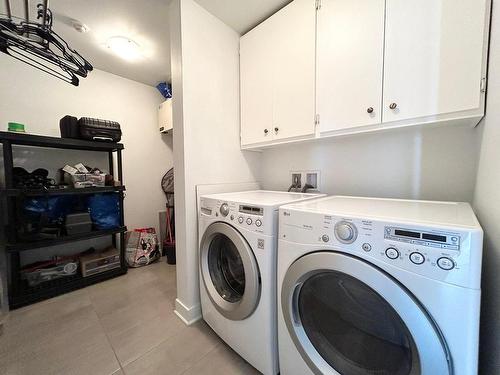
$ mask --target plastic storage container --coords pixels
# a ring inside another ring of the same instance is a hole
[[[70,214],[66,216],[65,223],[65,227],[67,235],[73,235],[91,232],[92,230],[92,223],[90,213],[86,212],[84,213],[80,213]]]

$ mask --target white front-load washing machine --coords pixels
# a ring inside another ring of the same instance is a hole
[[[207,195],[200,198],[199,221],[200,251],[199,255],[200,271],[200,293],[203,318],[218,335],[248,362],[263,374],[269,375],[278,373],[276,310],[276,263],[278,216],[278,207],[283,204],[317,198],[325,195],[262,191],[242,192]]]
[[[480,284],[483,232],[469,204],[460,203],[397,200],[348,197],[329,197],[309,202],[287,205],[280,208],[278,263],[278,321],[280,370],[282,375],[332,374],[353,375],[383,374],[392,375],[477,375],[480,302]]]

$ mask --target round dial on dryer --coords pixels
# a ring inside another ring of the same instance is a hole
[[[229,207],[227,203],[223,203],[220,208],[220,212],[222,216],[226,217],[229,213]]]
[[[348,244],[352,243],[356,240],[357,236],[357,229],[355,225],[351,223],[345,221],[341,221],[336,224],[334,230],[335,235],[338,240],[343,243]]]

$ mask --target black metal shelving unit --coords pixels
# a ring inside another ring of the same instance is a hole
[[[127,229],[124,224],[123,206],[125,186],[123,186],[122,157],[123,144],[117,143],[99,142],[5,132],[0,132],[0,141],[3,147],[3,156],[5,179],[5,188],[0,190],[0,196],[6,208],[7,217],[3,247],[7,257],[7,261],[9,288],[9,304],[11,309],[17,308],[124,274],[128,271],[125,259],[125,233]],[[119,194],[120,210],[120,227],[112,230],[98,230],[83,234],[31,241],[19,241],[16,232],[16,209],[24,198],[51,195],[72,195],[95,194],[99,193],[114,193]],[[13,171],[14,165],[13,146],[29,146],[34,147],[106,152],[108,155],[109,173],[121,182],[122,186],[112,187],[73,188],[40,190],[36,189],[23,190],[13,187]],[[20,252],[28,250],[33,250],[95,238],[112,235],[112,241],[115,248],[119,237],[121,267],[89,277],[83,277],[79,274],[46,282],[34,287],[30,287],[20,278]],[[115,176],[114,163],[115,152],[117,163],[117,172]]]

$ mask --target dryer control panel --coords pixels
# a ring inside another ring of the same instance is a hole
[[[427,246],[444,249],[460,250],[460,236],[455,233],[441,232],[436,233],[436,232],[429,233],[424,231],[424,232],[410,228],[400,228],[387,226],[385,229],[385,239],[407,243],[417,244],[423,246]]]
[[[303,244],[317,244],[318,250],[327,249],[349,253],[379,265],[383,263],[434,279],[464,287],[479,288],[480,284],[482,241],[483,234],[481,230],[459,227],[444,227],[418,224],[390,222],[367,218],[339,216],[293,210],[282,208],[280,212],[279,228],[280,239]]]

